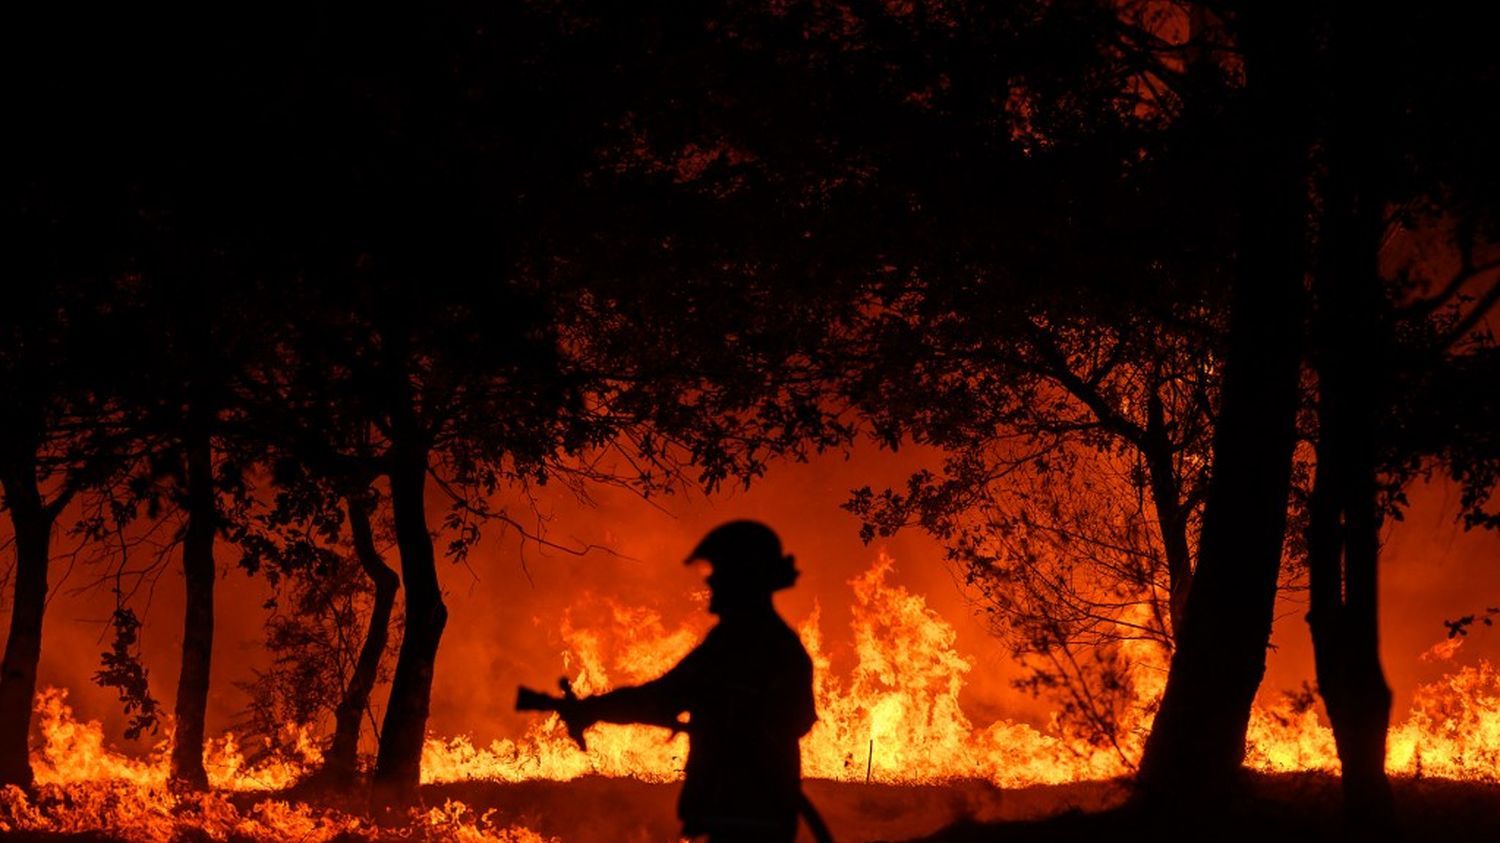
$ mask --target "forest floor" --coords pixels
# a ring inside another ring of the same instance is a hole
[[[1310,773],[1251,777],[1246,795],[1215,820],[1148,819],[1126,807],[1127,785],[1121,782],[1095,782],[1005,790],[974,781],[929,785],[892,785],[809,780],[804,787],[840,843],[870,843],[874,841],[921,841],[925,843],[969,843],[973,841],[1152,841],[1158,843],[1175,840],[1287,843],[1302,840],[1336,841],[1342,837],[1338,780],[1330,775]],[[422,800],[432,807],[457,799],[480,813],[493,809],[497,823],[520,825],[564,843],[664,843],[678,840],[674,806],[679,786],[590,776],[570,782],[474,782],[425,786]],[[1406,779],[1395,781],[1399,822],[1383,839],[1415,841],[1500,841],[1500,784]],[[0,833],[0,840],[112,843],[118,839],[104,831],[68,834]],[[236,794],[229,798],[244,810],[268,794]],[[317,800],[318,804],[338,808],[340,796]],[[812,840],[804,827],[798,842]],[[177,838],[189,842],[198,836],[189,834]]]
[[[1169,841],[1243,841],[1250,843],[1294,843],[1305,840],[1328,841],[1344,840],[1461,843],[1500,839],[1500,783],[1466,782],[1437,779],[1393,779],[1397,819],[1393,827],[1354,835],[1345,833],[1339,778],[1322,772],[1248,776],[1245,793],[1219,814],[1207,817],[1193,812],[1187,804],[1181,811],[1149,816],[1122,803],[1099,810],[1082,810],[1064,805],[1060,811],[1042,818],[989,820],[981,817],[962,818],[933,832],[908,839],[907,843],[976,843],[982,841],[1037,843],[1044,841],[1107,841],[1111,843],[1165,843]]]

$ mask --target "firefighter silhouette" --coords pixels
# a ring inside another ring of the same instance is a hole
[[[688,732],[689,748],[678,809],[685,837],[706,836],[711,843],[793,841],[800,814],[818,841],[832,840],[820,818],[802,793],[799,742],[816,721],[811,660],[796,634],[774,610],[772,593],[792,586],[799,575],[792,556],[784,555],[776,533],[760,522],[739,519],[714,528],[696,547],[684,562],[707,561],[712,568],[706,581],[711,593],[708,611],[720,619],[699,645],[668,672],[655,680],[581,700],[563,682],[564,698],[548,697],[522,689],[517,708],[557,710],[575,739],[582,743],[583,730],[596,722],[653,724]]]

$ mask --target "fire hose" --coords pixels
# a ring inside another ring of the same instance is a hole
[[[835,843],[829,829],[818,811],[808,798],[805,793],[799,790],[798,810],[812,835],[818,843]]]

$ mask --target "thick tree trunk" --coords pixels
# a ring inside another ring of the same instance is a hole
[[[1387,399],[1382,390],[1390,371],[1389,342],[1382,329],[1384,304],[1378,262],[1383,224],[1372,144],[1378,135],[1370,94],[1377,80],[1364,76],[1378,58],[1367,54],[1366,38],[1341,26],[1334,30],[1334,120],[1326,147],[1328,165],[1321,236],[1322,258],[1315,277],[1317,366],[1319,381],[1317,469],[1308,530],[1310,609],[1307,617],[1313,641],[1318,684],[1333,730],[1341,764],[1347,823],[1355,834],[1388,834],[1394,826],[1394,802],[1384,763],[1392,697],[1380,663],[1378,629],[1378,574],[1380,517],[1378,503],[1376,424]]]
[[[1368,359],[1378,359],[1379,349],[1351,340],[1368,322],[1352,309],[1339,308],[1320,320],[1332,344],[1321,354],[1318,461],[1308,532],[1311,607],[1307,617],[1312,636],[1318,684],[1333,730],[1341,763],[1346,815],[1352,830],[1375,832],[1391,829],[1394,817],[1393,797],[1384,767],[1391,698],[1379,657],[1378,624],[1378,534],[1380,522],[1374,461],[1375,384],[1366,369]],[[1344,298],[1336,294],[1324,303]]]
[[[335,715],[335,731],[321,771],[321,776],[327,784],[337,787],[347,785],[353,780],[357,766],[357,751],[362,719],[377,678],[380,660],[388,642],[390,621],[400,582],[399,575],[385,564],[375,544],[366,503],[355,496],[348,496],[347,506],[354,549],[359,562],[374,587],[374,603],[360,653]]]
[[[420,779],[420,763],[428,715],[435,659],[448,614],[438,585],[433,544],[426,520],[424,496],[428,454],[424,447],[415,447],[405,438],[393,450],[389,475],[394,522],[401,563],[401,578],[405,587],[405,624],[381,735],[371,793],[372,805],[382,811],[405,808],[414,802]]]
[[[1341,764],[1346,820],[1355,833],[1388,833],[1394,822],[1393,796],[1384,766],[1392,696],[1379,661],[1377,599],[1378,528],[1373,472],[1351,463],[1347,455],[1334,454],[1338,446],[1326,447],[1320,442],[1316,483],[1308,532],[1311,604],[1307,618],[1312,635],[1318,684],[1332,727]],[[1328,416],[1320,424],[1320,439],[1336,439],[1342,433],[1327,429]]]
[[[176,728],[171,759],[171,778],[177,785],[202,790],[209,786],[203,762],[203,749],[214,632],[214,590],[216,571],[213,549],[218,519],[216,506],[211,439],[206,424],[194,424],[186,443],[187,475],[187,524],[183,540],[183,568],[186,590],[181,667],[175,705]]]
[[[54,516],[44,504],[37,481],[34,456],[19,454],[8,460],[0,480],[13,527],[16,565],[10,627],[0,671],[0,785],[13,784],[29,789],[33,780],[29,759],[29,734],[41,647],[50,553],[50,537]]]
[[[1298,33],[1306,28],[1286,3],[1246,4],[1238,16],[1249,98],[1242,186],[1243,234],[1214,443],[1213,472],[1204,511],[1198,563],[1185,607],[1164,695],[1141,761],[1138,780],[1145,804],[1176,812],[1187,806],[1209,811],[1232,792],[1243,759],[1250,709],[1264,673],[1284,538],[1295,431],[1301,338],[1305,209],[1305,147],[1298,104],[1306,58]]]

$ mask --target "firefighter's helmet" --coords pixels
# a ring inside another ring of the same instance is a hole
[[[783,554],[780,539],[772,529],[763,523],[752,520],[734,520],[716,527],[703,538],[684,561],[689,564],[697,560],[705,560],[712,564],[718,587],[749,588],[771,592],[791,587],[799,575],[793,556]]]

